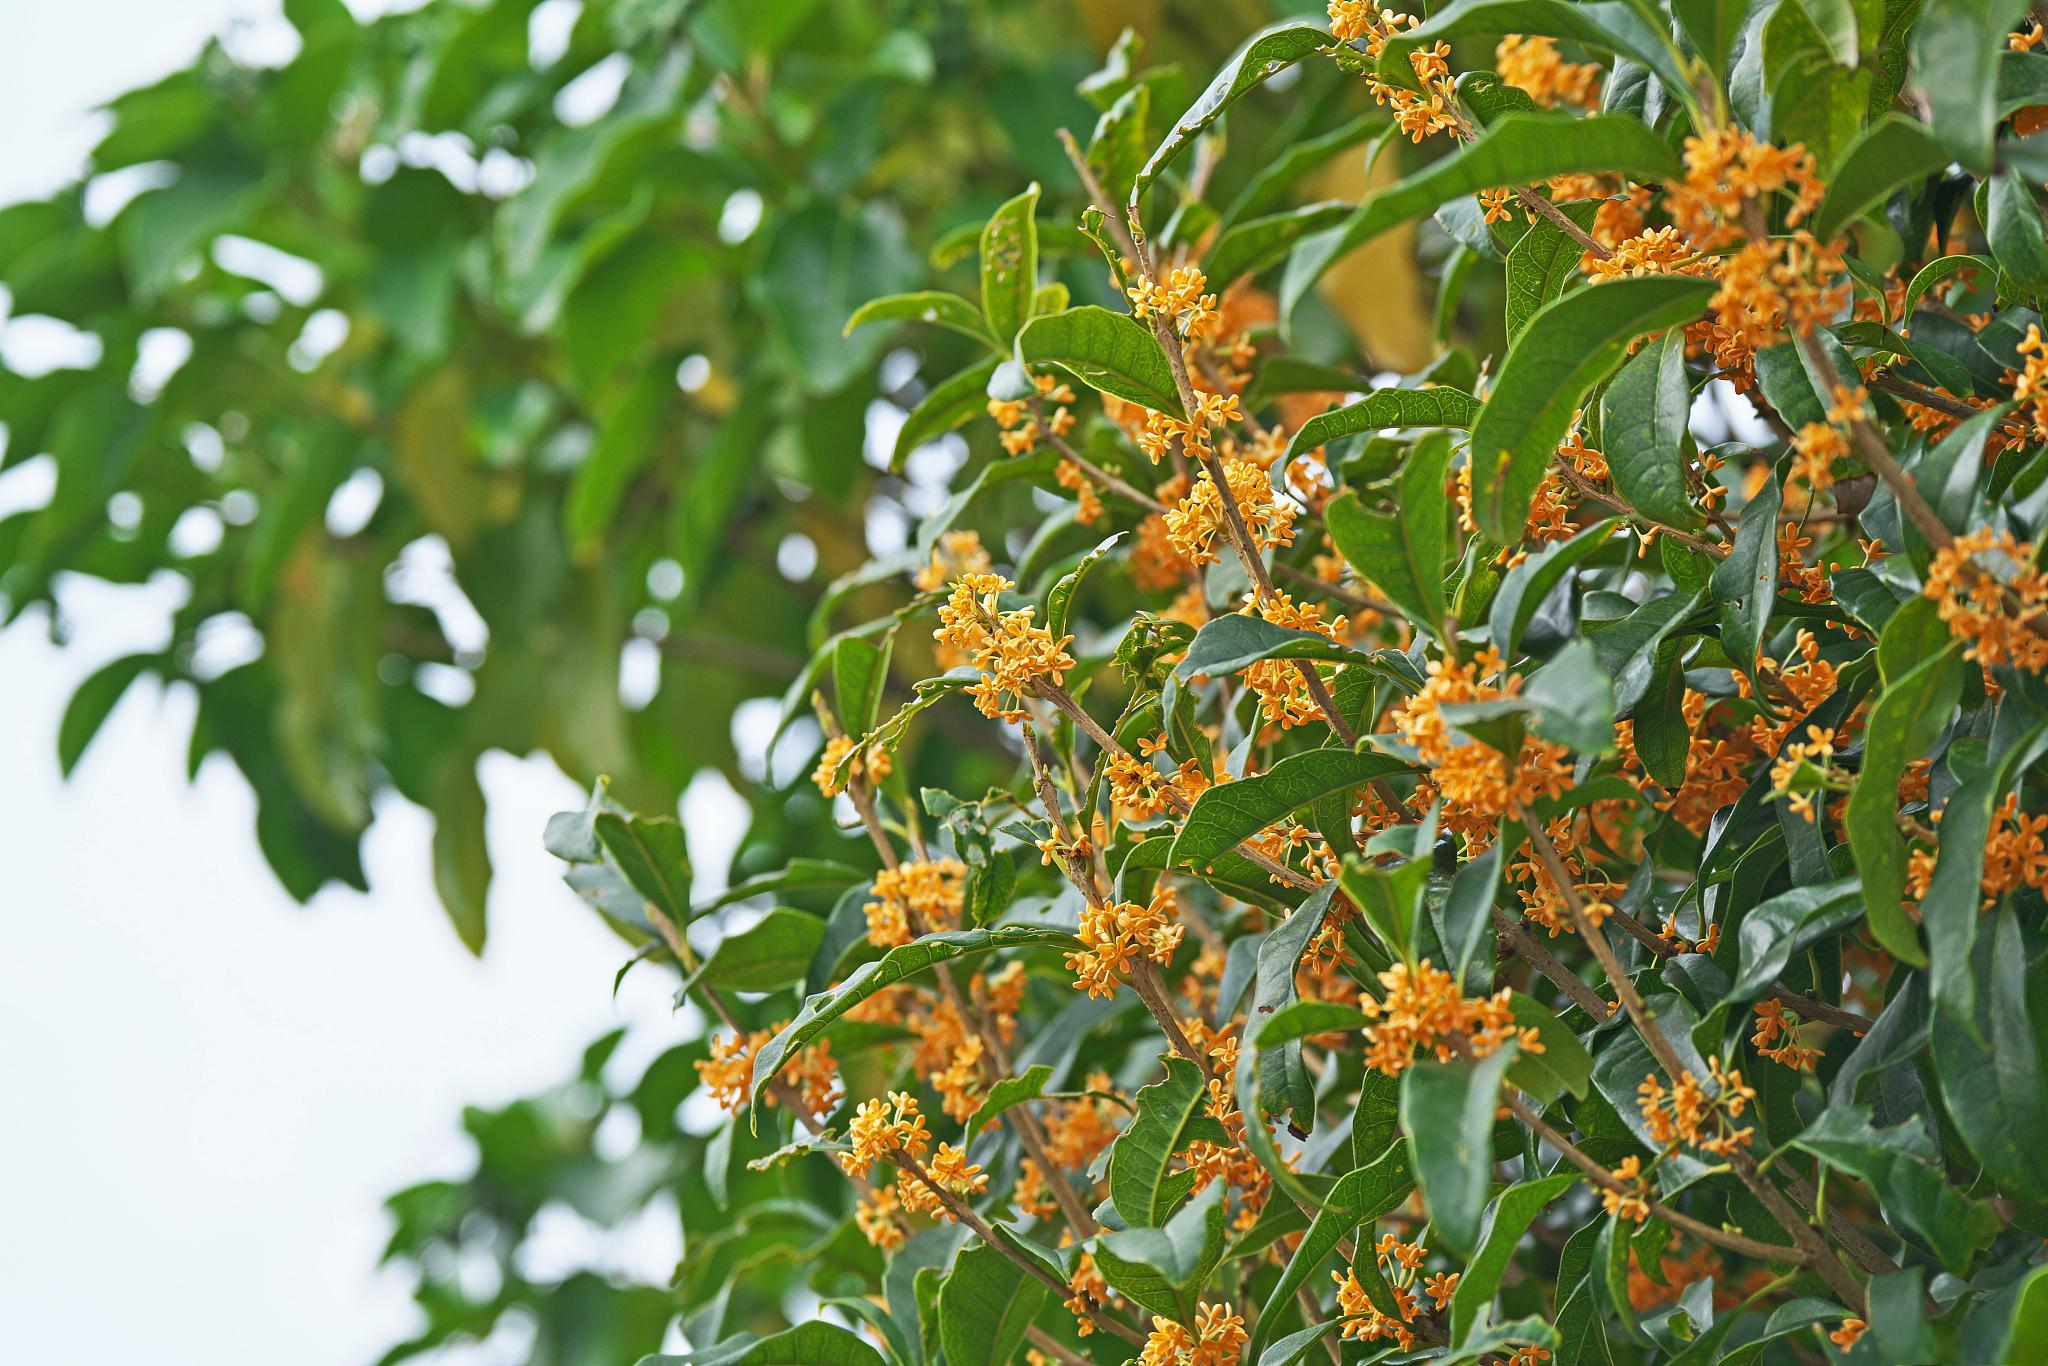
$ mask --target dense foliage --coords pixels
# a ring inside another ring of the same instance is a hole
[[[616,156],[532,154],[536,179],[495,210],[464,196],[443,343],[467,446],[427,478],[395,443],[417,386],[436,382],[388,318],[299,368],[261,424],[219,416],[268,399],[239,367],[282,332],[211,299],[238,278],[181,250],[153,286],[235,334],[152,396],[128,394],[125,368],[64,373],[91,400],[29,442],[59,455],[59,499],[27,521],[7,591],[27,602],[59,567],[114,574],[162,558],[99,502],[65,500],[104,408],[184,431],[183,382],[230,449],[300,451],[335,426],[297,408],[349,391],[367,429],[336,469],[367,461],[407,492],[349,536],[307,512],[254,600],[255,534],[190,572],[197,622],[304,583],[377,574],[422,533],[440,534],[495,634],[464,705],[420,701],[396,606],[320,594],[276,606],[256,669],[263,691],[214,695],[264,743],[227,748],[332,850],[348,850],[307,775],[419,791],[392,716],[433,705],[429,753],[473,776],[474,745],[534,748],[613,779],[546,832],[574,887],[709,1026],[622,1087],[601,1044],[563,1093],[472,1117],[478,1176],[401,1194],[394,1250],[420,1266],[433,1345],[539,1304],[544,1359],[603,1360],[649,1346],[675,1314],[696,1363],[1130,1362],[1166,1366],[1314,1360],[2019,1362],[2047,1359],[2046,816],[2029,775],[2048,749],[2048,586],[2035,552],[2048,511],[2047,284],[2048,50],[2019,3],[1456,0],[1421,19],[1342,0],[1250,34],[1199,90],[1127,34],[1054,121],[1009,108],[959,51],[911,81],[1004,130],[1021,165],[992,166],[913,100],[850,166],[831,110],[788,155],[812,201],[692,279],[744,282],[750,314],[711,313],[629,271],[577,326],[508,327],[493,312],[533,187]],[[660,10],[622,4],[601,36],[692,90],[541,232],[695,243],[730,207],[691,217],[705,175],[761,173],[740,133],[715,156],[676,131],[797,100],[819,98],[817,53],[854,51],[804,4]],[[662,554],[682,565],[682,626],[780,646],[774,602],[805,602],[776,731],[821,737],[808,785],[729,765],[760,813],[725,892],[694,892],[676,785],[727,752],[733,657],[671,679],[637,712],[617,702],[615,642]],[[689,1250],[670,1293],[580,1277],[536,1293],[512,1253],[546,1200],[614,1221],[663,1190],[679,1202]],[[764,568],[787,529],[852,542],[861,450],[893,471],[967,458],[901,553],[860,559],[814,596]],[[555,597],[531,607],[555,655],[499,647],[497,592],[541,559],[614,606],[601,656],[579,647]],[[371,685],[285,643],[325,601],[376,628]],[[476,129],[525,149],[574,61],[532,95],[465,87]],[[416,96],[435,81],[363,62],[364,124],[439,129]],[[921,227],[899,237],[841,199],[887,167],[918,188]],[[601,400],[643,386],[660,398],[623,473],[608,458]],[[867,373],[892,336],[920,349],[890,421],[872,416]],[[362,313],[425,296],[368,284],[409,254],[378,238],[350,253]],[[503,5],[355,27],[402,54]],[[1429,286],[1428,344],[1373,328]],[[720,409],[673,372],[689,347],[730,384]],[[596,716],[631,734],[620,759],[562,741]],[[495,1294],[471,1295],[451,1267],[480,1248],[501,1267]],[[482,402],[498,350],[535,407]],[[288,691],[299,668],[381,719]],[[630,1113],[638,1145],[603,1155],[599,1123]],[[104,267],[138,289],[136,247],[100,246]],[[475,73],[476,53],[450,39],[437,72]],[[773,249],[818,211],[822,241]],[[598,656],[602,687],[563,687]],[[461,558],[505,534],[504,560]]]

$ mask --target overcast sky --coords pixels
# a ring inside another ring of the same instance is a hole
[[[644,1022],[629,1054],[643,1059],[677,1033],[655,974],[631,975],[616,1005],[610,989],[622,948],[562,888],[539,839],[545,816],[581,797],[548,763],[492,755],[483,768],[495,865],[490,948],[481,964],[462,951],[431,894],[426,818],[397,800],[381,809],[367,846],[371,895],[329,894],[300,909],[280,891],[255,848],[252,802],[237,773],[215,758],[191,787],[182,774],[193,699],[146,684],[131,690],[68,784],[57,775],[53,737],[70,688],[107,658],[162,641],[168,602],[159,592],[71,582],[62,591],[80,632],[71,649],[54,650],[38,617],[0,635],[0,1087],[0,1357],[51,1366],[146,1362],[153,1366],[358,1366],[415,1328],[404,1285],[374,1268],[387,1232],[379,1202],[400,1185],[466,1171],[470,1153],[457,1125],[462,1104],[500,1102],[566,1077],[586,1042],[619,1021]],[[275,15],[264,0],[0,0],[7,41],[0,45],[0,202],[49,191],[75,175],[98,132],[92,105],[181,65],[232,19]],[[610,1253],[659,1278],[674,1260],[674,1230],[655,1227]],[[583,1255],[571,1231],[561,1255]]]

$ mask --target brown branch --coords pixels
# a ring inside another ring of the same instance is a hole
[[[917,1180],[952,1216],[1021,1269],[1053,1290],[1063,1301],[1073,1295],[1072,1287],[1049,1271],[1037,1259],[1027,1255],[1002,1238],[965,1202],[931,1178],[916,1158],[900,1150],[891,1150],[885,1156],[888,1161]],[[1146,1339],[1128,1324],[1099,1310],[1083,1297],[1083,1311],[1097,1326],[1133,1344],[1142,1345]]]
[[[1805,1265],[1812,1261],[1805,1248],[1772,1244],[1718,1228],[1655,1201],[1645,1201],[1652,1215],[1693,1236],[1737,1254],[1764,1261]],[[1614,1177],[1610,1171],[1542,1119],[1518,1094],[1504,1090],[1504,1102],[1515,1117],[1587,1175],[1591,1182],[1604,1190],[1633,1195],[1639,1194],[1638,1189]]]
[[[1592,921],[1567,868],[1539,822],[1526,810],[1520,818],[1535,851],[1555,886],[1577,931],[1590,948],[1650,1051],[1675,1085],[1687,1071],[1669,1038],[1653,1016],[1599,926]],[[1808,1255],[1806,1260],[1844,1301],[1852,1307],[1863,1303],[1863,1290],[1827,1244],[1825,1238],[1804,1219],[1773,1182],[1763,1176],[1747,1153],[1737,1148],[1729,1154],[1729,1166]]]

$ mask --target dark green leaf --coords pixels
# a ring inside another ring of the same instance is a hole
[[[1514,1058],[1515,1050],[1510,1044],[1479,1062],[1417,1063],[1403,1073],[1400,1112],[1414,1169],[1421,1185],[1432,1224],[1444,1248],[1468,1259],[1478,1245],[1481,1216],[1488,1199],[1492,1164],[1492,1133],[1502,1077]]]
[[[1001,1366],[1013,1360],[1047,1295],[1046,1286],[990,1245],[979,1241],[961,1250],[939,1293],[939,1339],[949,1361],[975,1361]]]
[[[1406,764],[1384,755],[1323,748],[1283,757],[1265,772],[1207,788],[1197,798],[1173,843],[1170,865],[1201,873],[1218,855],[1331,793],[1349,793],[1375,779],[1406,771]]]
[[[1685,365],[1685,337],[1682,330],[1674,329],[1647,345],[1618,372],[1601,399],[1601,446],[1617,491],[1644,516],[1656,521],[1686,529],[1700,525],[1704,519],[1690,497],[1685,476],[1691,396]]]
[[[1774,984],[1793,955],[1808,945],[1854,922],[1861,910],[1859,879],[1851,877],[1821,884],[1796,887],[1756,906],[1742,920],[1739,931],[1741,966],[1727,998],[1736,1002],[1753,999]]]
[[[1108,1168],[1109,1193],[1120,1217],[1128,1227],[1159,1227],[1194,1184],[1192,1172],[1172,1172],[1178,1154],[1196,1139],[1225,1143],[1230,1140],[1220,1124],[1206,1114],[1206,1078],[1195,1064],[1177,1055],[1165,1059],[1167,1077],[1136,1092],[1134,1117],[1111,1146]]]
[[[899,430],[890,461],[891,470],[900,470],[910,453],[918,447],[956,429],[984,413],[987,407],[986,388],[999,363],[996,357],[975,364],[935,385],[910,412]]]
[[[1567,1173],[1517,1184],[1503,1191],[1488,1207],[1480,1228],[1478,1248],[1461,1274],[1449,1307],[1448,1326],[1452,1346],[1463,1347],[1475,1327],[1479,1326],[1522,1237],[1543,1207],[1580,1182],[1578,1175]]]
[[[1849,148],[1830,178],[1825,195],[1810,228],[1822,240],[1832,240],[1849,224],[1872,208],[1881,205],[1895,189],[1915,184],[1942,170],[1952,157],[1920,122],[1893,112],[1865,128]]]
[[[1472,430],[1473,510],[1481,531],[1503,545],[1520,541],[1535,491],[1589,391],[1621,361],[1636,338],[1695,319],[1716,287],[1712,282],[1681,277],[1649,276],[1607,282],[1566,296],[1547,306],[1510,348],[1501,376]]]
[[[1367,580],[1407,613],[1414,625],[1441,632],[1444,619],[1444,566],[1450,540],[1450,503],[1444,492],[1451,443],[1445,434],[1434,433],[1415,443],[1387,495],[1388,507],[1368,507],[1361,492],[1347,489],[1325,507],[1325,526],[1336,549]]]
[[[1287,458],[1291,460],[1318,447],[1362,432],[1421,427],[1468,427],[1480,410],[1480,402],[1462,391],[1444,386],[1419,389],[1380,389],[1351,404],[1311,417],[1296,433],[1288,445]]]
[[[1753,674],[1756,668],[1767,624],[1775,603],[1778,576],[1777,519],[1783,492],[1773,478],[1742,508],[1731,553],[1714,571],[1709,586],[1720,607],[1723,646],[1738,668]]]
[[[2006,47],[2006,38],[2025,9],[2025,0],[1929,0],[1913,29],[1911,40],[1915,87],[1926,96],[1934,139],[1964,168],[1980,175],[1989,171],[1995,126],[1999,58]]]
[[[1035,211],[1040,191],[1035,184],[1000,207],[987,223],[980,238],[980,269],[983,313],[989,329],[999,343],[1007,345],[1031,317],[1038,286],[1038,260]]]
[[[1058,364],[1090,386],[1130,402],[1177,417],[1185,416],[1169,363],[1152,332],[1128,316],[1093,305],[1084,306],[1031,320],[1018,338],[1018,355],[1029,364]]]
[[[1539,218],[1509,250],[1506,266],[1506,331],[1510,342],[1518,337],[1532,318],[1567,289],[1584,278],[1578,266],[1585,251],[1581,243],[1548,218]],[[1558,205],[1561,214],[1581,228],[1589,230],[1598,212],[1598,200],[1579,200]]]

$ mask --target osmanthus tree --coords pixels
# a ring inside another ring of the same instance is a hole
[[[1259,31],[1181,113],[1128,46],[1094,86],[1109,107],[1073,156],[1081,195],[1019,189],[980,229],[978,289],[887,295],[853,313],[848,330],[943,326],[976,353],[908,414],[898,453],[965,425],[1002,444],[920,528],[916,562],[866,618],[840,593],[820,608],[830,634],[789,688],[829,737],[812,779],[871,848],[871,867],[799,857],[705,905],[688,901],[680,829],[605,792],[548,832],[573,882],[717,1024],[694,1073],[732,1117],[705,1142],[677,1309],[693,1363],[1137,1362],[1165,1366],[1316,1360],[2022,1362],[2048,1356],[2048,1092],[2042,1088],[2044,817],[2029,777],[2048,747],[2048,588],[2035,549],[2048,501],[2048,351],[2035,310],[2048,277],[2041,206],[2048,57],[2020,4],[1828,5],[1455,0],[1425,20],[1337,0],[1327,18]],[[1446,347],[1417,374],[1368,376],[1316,331],[1317,280],[1376,235],[1424,216]],[[1422,151],[1359,203],[1295,205],[1291,183],[1332,156],[1394,157],[1408,140]],[[1336,71],[1351,102],[1311,106],[1239,176],[1219,130],[1255,102],[1288,107]],[[977,716],[1009,761],[991,787],[949,785],[928,733],[948,714]],[[1707,389],[1754,406],[1756,441],[1691,417]]]

